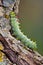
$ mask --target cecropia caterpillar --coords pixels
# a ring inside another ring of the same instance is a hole
[[[10,14],[10,22],[12,27],[13,35],[17,37],[24,45],[34,50],[37,48],[36,42],[31,41],[29,38],[26,38],[28,37],[24,35],[21,31],[19,25],[19,21],[18,23],[16,16],[15,18],[15,14],[16,13],[12,12]]]

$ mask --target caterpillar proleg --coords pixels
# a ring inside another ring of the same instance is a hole
[[[14,35],[26,46],[34,50],[37,48],[36,42],[31,41],[29,38],[22,33],[19,26],[19,21],[18,23],[16,16],[15,18],[15,14],[16,13],[12,12],[11,11],[10,16],[11,21],[10,22],[12,27],[13,35]]]

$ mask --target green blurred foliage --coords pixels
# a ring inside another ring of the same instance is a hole
[[[32,39],[30,40],[36,41],[38,49],[38,52],[43,55],[43,0],[21,0],[19,10],[19,17],[21,25],[22,31],[24,31],[24,35],[25,34],[30,38]]]

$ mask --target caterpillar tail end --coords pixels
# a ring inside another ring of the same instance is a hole
[[[33,42],[30,47],[31,49],[36,51],[37,50],[37,46],[36,42]]]
[[[34,44],[33,49],[33,50],[37,50],[37,46],[36,42],[32,43]]]
[[[36,42],[34,42],[30,40],[25,44],[28,48],[29,48],[36,51],[37,50],[37,46]]]

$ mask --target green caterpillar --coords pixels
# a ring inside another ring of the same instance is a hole
[[[17,18],[15,17],[15,13],[13,12],[10,13],[10,18],[11,22],[10,22],[12,27],[13,35],[14,35],[26,46],[34,50],[38,48],[37,47],[36,42],[34,42],[27,38],[28,37],[24,35],[21,31],[19,27],[19,23],[17,22]]]

